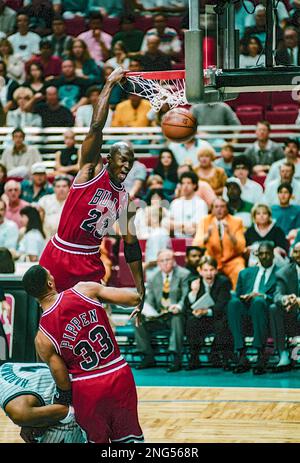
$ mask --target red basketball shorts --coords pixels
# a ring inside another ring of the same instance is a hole
[[[137,404],[137,394],[134,379],[130,367],[126,364],[125,366],[115,371],[85,379],[76,380],[76,377],[72,382],[72,387],[73,405],[75,409],[75,417],[77,422],[86,433],[89,442],[100,443],[117,442],[122,443],[143,442],[144,440],[142,431],[138,421]]]
[[[81,281],[94,281],[99,283],[105,274],[105,269],[100,257],[100,253],[88,255],[88,254],[71,253],[57,248],[50,239],[42,254],[39,262],[41,266],[45,267],[51,273],[54,278],[57,290],[61,292],[70,288]]]

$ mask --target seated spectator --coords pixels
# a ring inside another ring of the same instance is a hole
[[[53,183],[54,193],[45,195],[39,199],[38,204],[39,209],[46,237],[48,239],[55,235],[57,231],[60,218],[61,214],[64,204],[69,192],[71,183],[68,176],[56,176]]]
[[[53,55],[53,49],[51,41],[46,38],[42,38],[39,45],[40,50],[38,55],[34,55],[26,64],[26,69],[28,74],[28,68],[31,63],[38,63],[42,65],[44,77],[49,80],[50,79],[60,76],[62,69],[62,60],[57,56]]]
[[[198,183],[198,188],[196,192],[196,196],[197,194],[202,200],[206,202],[207,205],[209,209],[216,198],[215,192],[212,188],[207,182],[199,180]],[[177,175],[179,179],[183,173],[188,172],[194,172],[190,164],[184,164],[180,166],[179,166],[177,170]],[[181,193],[181,185],[182,184],[178,183],[175,192],[175,196],[176,198],[180,197]]]
[[[201,148],[212,148],[212,146],[207,142],[198,138],[194,137],[188,141],[184,143],[178,143],[172,142],[167,145],[173,152],[177,162],[179,166],[186,164],[190,164],[194,166],[199,162],[197,157],[198,153]]]
[[[0,30],[5,36],[12,34],[14,31],[16,20],[16,11],[6,5],[6,0],[0,0]]]
[[[80,34],[78,38],[84,41],[87,45],[91,57],[95,60],[97,64],[100,64],[108,59],[110,55],[111,44],[112,40],[112,36],[102,30],[103,18],[102,14],[99,12],[89,12],[89,30]]]
[[[246,43],[249,38],[254,36],[258,38],[262,44],[263,48],[265,46],[266,38],[266,7],[260,4],[258,6],[257,4],[253,17],[254,15],[255,24],[248,26],[247,21],[246,19],[246,27],[243,39]]]
[[[56,152],[55,167],[56,175],[63,174],[69,174],[75,176],[79,169],[79,156],[78,149],[76,146],[75,135],[72,130],[67,130],[64,134],[64,141],[65,147],[60,151]]]
[[[284,29],[283,36],[283,42],[280,49],[276,50],[275,61],[277,65],[287,65],[300,66],[299,39],[299,33],[298,29],[291,25],[292,26],[288,26]]]
[[[262,121],[257,123],[256,135],[257,139],[251,146],[246,149],[244,154],[248,157],[252,165],[253,173],[259,176],[265,176],[269,171],[271,166],[274,162],[284,158],[284,154],[282,148],[278,143],[274,142],[270,139],[270,135],[271,127],[268,121]]]
[[[144,33],[140,30],[135,28],[135,19],[133,15],[129,15],[121,17],[120,22],[120,29],[113,37],[111,45],[113,47],[116,42],[121,41],[123,42],[125,47],[128,52],[138,52],[141,47],[144,35]]]
[[[4,187],[7,180],[7,171],[6,167],[2,164],[0,162],[0,198],[1,198],[4,192]]]
[[[178,166],[173,153],[170,149],[166,148],[160,151],[158,162],[156,166],[153,171],[154,174],[160,175],[163,179],[163,189],[166,194],[170,197],[174,197],[175,190],[178,182],[177,171]]]
[[[65,107],[71,111],[75,115],[77,110],[80,105],[86,104],[87,100],[85,96],[86,89],[90,84],[89,79],[85,79],[81,77],[77,77],[76,75],[74,62],[68,59],[63,61],[62,66],[62,72],[61,76],[52,80],[50,85],[56,87],[58,90],[58,94],[61,105]]]
[[[37,148],[31,145],[28,146],[25,142],[25,134],[22,129],[16,128],[12,133],[13,145],[5,148],[2,155],[1,162],[5,167],[7,171],[8,176],[25,177],[29,175],[32,165],[37,162],[41,162],[41,157],[39,152]]]
[[[234,112],[229,105],[223,102],[217,102],[215,103],[201,103],[197,104],[192,107],[192,114],[196,117],[198,125],[201,127],[206,126],[233,125],[237,126],[241,125],[240,121]]]
[[[213,162],[215,158],[215,152],[213,148],[201,148],[198,152],[198,159],[199,163],[194,169],[200,181],[205,181],[210,184],[216,195],[221,195],[227,179],[227,177],[223,168],[214,166]]]
[[[141,325],[135,328],[135,333],[137,349],[143,356],[143,361],[135,368],[140,369],[150,368],[155,366],[154,352],[151,346],[151,333],[159,329],[170,328],[169,349],[173,356],[173,360],[167,371],[170,372],[175,372],[181,369],[183,339],[184,334],[183,317],[183,306],[185,297],[188,291],[188,282],[189,272],[185,269],[176,265],[173,250],[161,250],[158,255],[157,261],[159,269],[153,277],[147,282],[146,301],[143,312],[143,319]]]
[[[89,0],[88,5],[89,12],[96,12],[100,11],[103,16],[113,17],[117,17],[117,18],[121,17],[124,12],[124,8],[123,1],[115,0]]]
[[[251,173],[251,163],[247,157],[243,155],[235,156],[233,160],[232,166],[234,177],[241,181],[242,193],[241,197],[243,200],[254,204],[260,201],[263,195],[263,190],[262,186],[258,183],[250,179],[249,176]]]
[[[115,85],[112,89],[109,99],[109,106],[110,108],[108,117],[106,121],[106,125],[108,128],[111,124],[112,116],[116,106],[119,103],[125,98],[126,98],[125,93],[121,85]],[[114,69],[110,64],[105,63],[103,67],[104,77],[104,82],[106,82],[111,73],[115,70]]]
[[[182,49],[181,42],[175,29],[166,26],[166,16],[160,13],[154,16],[154,27],[146,32],[143,41],[141,48],[141,51],[146,52],[149,47],[148,39],[154,36],[159,38],[158,47],[160,51],[174,59],[178,60]],[[156,68],[162,70],[160,67]]]
[[[286,342],[286,336],[295,336],[299,335],[299,293],[300,243],[297,243],[292,250],[292,261],[280,269],[277,273],[277,282],[274,299],[275,304],[270,307],[270,323],[271,333],[274,343],[274,348],[279,352],[279,363],[271,370],[275,373],[280,373],[288,371],[292,368],[292,364]]]
[[[199,271],[198,273],[199,264],[201,259],[204,255],[206,249],[198,246],[186,246],[185,268],[189,271],[191,275],[190,274],[191,278],[195,277],[199,278]]]
[[[264,202],[270,206],[277,204],[279,204],[279,198],[276,193],[278,188],[281,183],[289,183],[291,186],[293,191],[293,195],[291,198],[291,204],[300,205],[300,186],[298,181],[294,179],[295,167],[293,163],[288,162],[284,162],[280,167],[279,171],[281,176],[279,178],[268,183],[265,189],[264,196]]]
[[[18,83],[7,75],[7,69],[6,65],[4,61],[0,61],[0,78],[4,78],[4,84],[1,89],[0,96],[0,103],[1,103],[0,107],[1,111],[0,115],[1,121],[1,125],[5,125],[5,120],[7,112],[14,107],[13,95],[15,90],[18,88]]]
[[[282,229],[276,225],[272,218],[272,214],[271,210],[267,205],[257,203],[252,210],[252,215],[253,225],[246,230],[245,234],[246,244],[250,252],[249,265],[255,265],[257,260],[255,257],[255,253],[258,247],[258,244],[262,241],[273,241],[275,247],[276,265],[283,265],[289,249],[289,245],[285,237],[285,235]]]
[[[32,113],[26,110],[26,103],[29,102],[33,95],[32,91],[28,88],[24,87],[19,87],[14,91],[13,98],[17,105],[17,109],[8,111],[7,116],[6,122],[7,126],[16,127],[42,127],[42,122],[41,117],[37,114]]]
[[[187,370],[194,370],[200,368],[199,353],[201,348],[207,335],[214,333],[214,339],[211,350],[212,357],[216,359],[222,359],[223,366],[227,368],[227,364],[232,350],[230,333],[227,326],[226,319],[227,305],[230,299],[231,282],[225,275],[219,274],[217,269],[218,265],[216,260],[209,256],[205,256],[200,259],[198,278],[193,280],[190,284],[190,291],[185,299],[184,306],[186,321],[186,334],[190,350],[190,358]],[[206,294],[211,297],[211,304],[201,307],[193,309],[193,305]]]
[[[65,24],[63,18],[59,15],[56,14],[53,18],[52,23],[52,34],[46,37],[51,43],[53,50],[53,54],[58,57],[63,58],[68,51],[70,50],[72,42],[72,37],[67,35],[65,31]]]
[[[125,180],[123,184],[126,190],[129,194],[130,199],[134,199],[141,196],[141,194],[147,175],[147,171],[145,165],[137,160],[135,160],[132,167]]]
[[[95,86],[90,86],[92,87],[89,87],[86,93],[87,101],[88,104],[80,106],[77,111],[76,114],[75,122],[75,126],[80,127],[90,127],[91,121],[92,120],[93,108],[96,104],[99,98],[100,92],[101,94],[101,90],[99,87]]]
[[[39,53],[39,44],[41,39],[39,35],[33,32],[29,32],[29,16],[21,11],[17,13],[17,32],[14,34],[9,36],[8,39],[12,45],[15,53],[21,56],[24,62],[29,60],[33,55]]]
[[[246,244],[243,230],[244,230],[243,224],[241,218],[236,218],[229,214],[226,201],[223,198],[219,197],[213,202],[212,213],[202,218],[198,224],[196,234],[192,244],[195,245],[206,247],[206,254],[214,257],[218,263],[218,270],[221,271],[231,279],[234,289],[237,282],[239,272],[245,267],[244,257],[243,256],[246,249]]]
[[[20,210],[22,229],[23,235],[19,242],[16,256],[20,262],[21,261],[38,262],[40,256],[46,244],[45,237],[40,216],[38,211],[35,207],[27,206]]]
[[[169,219],[169,212],[167,208],[165,203],[166,199],[161,188],[155,189],[150,189],[147,199],[147,207],[139,207],[137,210],[134,223],[135,223],[136,233],[138,239],[148,239],[151,235],[152,229],[160,227],[161,223],[166,224],[166,219]],[[166,225],[165,230],[168,229]]]
[[[84,0],[53,0],[53,5],[55,14],[56,13],[63,14],[64,19],[72,19],[77,16],[81,16],[85,17],[87,15],[88,11],[88,1]]]
[[[21,221],[20,210],[29,204],[21,198],[21,187],[20,183],[14,180],[9,180],[5,185],[4,190],[4,194],[3,198],[6,204],[5,218],[12,221],[21,229]]]
[[[234,340],[234,348],[238,355],[238,362],[233,372],[239,374],[250,370],[250,364],[246,356],[246,351],[244,327],[244,319],[251,318],[254,337],[252,345],[258,352],[257,362],[253,370],[254,375],[260,375],[265,373],[266,359],[266,353],[265,351],[268,337],[269,325],[269,309],[273,301],[276,284],[276,273],[278,269],[275,264],[274,259],[274,246],[272,242],[266,241],[261,241],[257,252],[258,262],[257,266],[247,268],[241,271],[239,275],[235,294],[232,297],[228,305],[228,321]]]
[[[229,144],[224,144],[221,149],[220,158],[219,158],[214,161],[214,165],[223,169],[224,169],[225,173],[226,173],[227,177],[231,177],[233,175],[232,164],[234,157],[234,150],[233,145]]]
[[[130,60],[127,55],[127,50],[125,46],[122,41],[116,41],[112,49],[113,57],[106,61],[106,64],[110,65],[114,68],[118,67],[119,66],[123,67],[123,69],[128,70],[129,68]]]
[[[69,127],[73,126],[74,118],[70,110],[60,104],[58,94],[58,89],[53,86],[48,86],[45,91],[45,97],[40,93],[35,94],[28,103],[27,107],[31,108],[35,113],[39,114],[42,120],[42,128],[51,127]],[[45,98],[45,101],[42,100]]]
[[[147,116],[149,111],[151,108],[149,101],[137,95],[133,94],[129,94],[128,100],[126,100],[118,104],[113,115],[111,127],[145,127],[150,126],[150,122]]]
[[[251,213],[252,207],[253,209],[253,204],[245,201],[241,199],[242,189],[241,182],[236,178],[232,177],[227,180],[226,185],[226,194],[224,194],[226,200],[227,195],[228,205],[228,209],[230,214],[241,219],[245,228],[246,229],[251,226],[252,222]]]
[[[25,68],[24,63],[20,55],[14,54],[14,51],[12,45],[8,39],[4,38],[0,41],[0,55],[1,59],[5,62],[7,70],[7,76],[12,79],[13,79],[20,84],[24,82],[25,78]]]
[[[174,234],[174,236],[179,238],[192,237],[195,235],[196,227],[199,222],[208,212],[207,204],[196,195],[196,191],[198,188],[198,180],[196,174],[193,172],[186,172],[180,176],[181,192],[181,196],[178,198],[173,200],[170,206],[170,229]]]
[[[244,50],[240,57],[240,68],[244,68],[263,67],[265,66],[265,54],[262,53],[263,49],[262,45],[258,37],[254,36],[248,36],[247,40],[244,44]]]
[[[14,273],[15,271],[15,266],[12,254],[6,247],[0,247],[0,274]],[[3,308],[3,303],[5,300],[5,295],[3,300],[2,298],[2,288],[0,288],[0,305],[2,302],[2,314],[1,312],[2,317],[0,318],[2,318],[4,314]],[[3,323],[2,319],[1,321],[0,319],[1,323]]]
[[[300,168],[299,147],[300,147],[298,139],[288,139],[285,141],[285,145],[284,152],[285,158],[280,159],[280,160],[273,163],[270,168],[269,172],[265,181],[265,185],[269,184],[271,181],[276,180],[280,178],[280,166],[286,162],[294,164],[295,168],[295,173],[293,177],[295,179],[300,180]]]
[[[99,84],[103,82],[103,74],[101,69],[91,57],[86,44],[83,40],[79,39],[73,39],[71,47],[69,53],[69,59],[72,60],[75,66],[75,72],[76,76],[82,78],[89,79],[89,84]]]
[[[279,205],[273,205],[271,208],[272,216],[276,222],[276,225],[280,227],[283,231],[286,237],[288,236],[291,231],[300,228],[300,206],[292,205],[290,203],[293,193],[292,187],[290,183],[281,183],[277,189],[278,199],[279,197]]]
[[[286,7],[286,2],[283,0],[278,0],[276,4],[275,19],[280,27],[284,27],[285,21],[289,18],[289,14]],[[255,26],[256,22],[254,13],[253,15],[247,14],[246,25],[248,27]],[[260,6],[264,6],[266,7],[267,0],[260,0]],[[292,1],[287,3],[292,3],[295,1],[293,0]]]
[[[168,70],[172,70],[172,64],[170,56],[163,52],[159,49],[160,43],[160,38],[155,35],[147,37],[147,39],[145,51],[138,52],[138,55],[140,58],[141,65],[144,71],[157,71],[158,68],[161,71]]]
[[[15,222],[6,218],[6,204],[4,200],[0,199],[0,247],[10,249],[16,250],[18,241],[19,231],[18,227]],[[1,270],[0,273],[4,273]],[[1,263],[1,257],[0,260]]]
[[[46,167],[42,162],[38,162],[33,165],[31,169],[32,179],[30,180],[25,180],[21,183],[22,193],[22,199],[26,200],[29,203],[36,203],[44,196],[53,193],[53,189],[51,185],[47,180]]]
[[[24,84],[24,87],[28,87],[32,92],[33,96],[37,93],[44,93],[45,89],[45,79],[43,71],[43,68],[41,64],[37,62],[31,62],[31,64],[29,64],[28,69],[27,79]]]
[[[29,4],[25,5],[22,11],[29,17],[29,29],[39,35],[43,37],[51,32],[51,24],[54,13],[52,7],[52,2],[49,0],[30,0]]]
[[[147,204],[149,201],[149,199],[151,195],[152,190],[157,189],[161,191],[161,193],[168,202],[171,202],[173,198],[168,196],[165,192],[163,188],[163,181],[162,177],[156,174],[153,174],[149,175],[146,181],[145,187],[146,193],[143,197],[143,199]]]

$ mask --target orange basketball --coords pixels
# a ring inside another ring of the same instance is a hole
[[[174,108],[166,113],[163,117],[161,125],[163,133],[168,139],[174,142],[180,143],[185,142],[192,138],[196,134],[197,130],[197,120],[190,111],[184,108]]]

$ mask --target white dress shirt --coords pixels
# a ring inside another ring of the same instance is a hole
[[[269,279],[275,265],[275,262],[272,266],[267,268],[267,269],[260,265],[259,266],[259,270],[256,277],[253,288],[253,292],[258,293],[259,291],[259,286],[264,273],[265,271],[265,284],[266,286],[267,282]]]

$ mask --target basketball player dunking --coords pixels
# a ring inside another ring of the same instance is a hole
[[[54,277],[47,270],[39,265],[34,265],[23,275],[23,284],[27,293],[38,299],[43,311],[36,340],[37,351],[42,360],[48,364],[57,386],[58,395],[57,399],[59,403],[74,404],[76,421],[87,434],[89,442],[105,443],[112,442],[126,443],[143,441],[143,434],[138,421],[137,408],[137,394],[131,369],[121,355],[102,303],[106,302],[129,306],[139,305],[140,298],[136,291],[118,288],[106,287],[94,282],[83,282],[59,294],[56,290]]]
[[[57,234],[49,241],[40,259],[40,264],[47,269],[54,277],[57,289],[60,292],[73,286],[80,281],[91,281],[100,282],[105,273],[104,265],[99,257],[99,246],[103,237],[117,220],[127,228],[121,230],[124,241],[124,252],[126,260],[130,267],[138,291],[141,297],[141,302],[136,310],[137,314],[142,308],[145,290],[144,286],[142,266],[142,255],[133,224],[133,215],[123,183],[134,162],[134,154],[132,149],[126,142],[118,142],[111,146],[110,153],[107,157],[108,165],[104,167],[100,152],[103,141],[103,128],[106,122],[109,105],[108,103],[112,87],[124,77],[123,68],[116,68],[108,78],[104,86],[94,109],[90,129],[81,147],[80,169],[71,188],[62,212]]]

